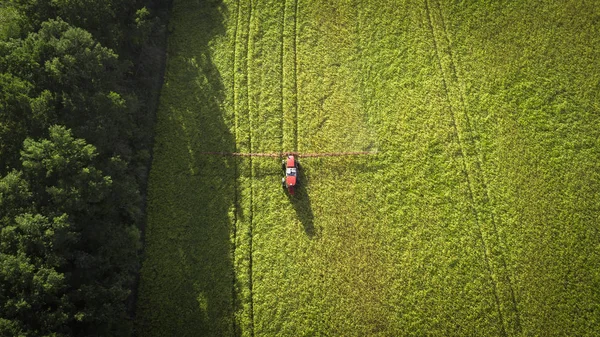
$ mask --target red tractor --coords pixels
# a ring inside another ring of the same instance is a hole
[[[282,167],[285,172],[285,177],[282,178],[282,188],[287,189],[290,195],[294,195],[294,189],[298,182],[298,174],[299,164],[294,156],[295,155],[288,155],[287,158],[282,161]]]

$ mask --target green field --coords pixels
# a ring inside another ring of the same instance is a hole
[[[153,162],[149,181],[148,218],[136,320],[137,336],[457,336],[595,336],[600,330],[600,8],[595,1],[562,0],[544,1],[325,1],[321,0],[225,1],[174,0],[171,16],[167,68],[158,111]],[[203,153],[213,151],[236,152],[299,152],[376,151],[376,156],[301,158],[301,186],[295,197],[289,197],[280,189],[281,170],[278,158],[214,156]]]

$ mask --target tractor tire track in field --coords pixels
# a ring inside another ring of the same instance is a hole
[[[235,336],[254,336],[254,330],[252,252],[252,215],[253,201],[252,170],[253,164],[251,159],[245,163],[235,158],[236,178],[235,217],[235,242],[234,271],[236,275],[234,287],[236,297],[234,319],[236,325]],[[252,12],[252,1],[237,1],[237,8],[234,38],[234,76],[233,105],[235,124],[235,147],[237,152],[247,152],[252,148],[252,130],[250,110],[250,77],[249,73],[251,50],[250,52]]]
[[[248,229],[249,241],[249,267],[248,272],[249,284],[250,324],[250,335],[254,337],[254,330],[255,322],[254,318],[253,283],[253,213],[254,181],[253,177],[254,169],[252,157],[250,157],[250,187],[249,210],[249,225]],[[252,115],[250,105],[250,84],[250,62],[252,55],[250,45],[252,29],[251,25],[254,6],[253,1],[249,0],[248,27],[248,31],[246,43],[246,49],[247,53],[246,60],[246,80],[247,100],[246,100],[249,124],[249,148],[252,153],[252,134],[253,130],[252,119]]]
[[[239,20],[240,2],[238,2],[235,17],[235,26],[233,40],[233,52],[232,75],[232,89],[231,87],[234,124],[234,151],[238,151],[237,145],[238,141],[238,125],[237,106],[236,93],[235,95],[237,73],[236,68],[236,60],[237,40],[239,24]],[[238,213],[240,209],[238,197],[239,193],[239,183],[238,179],[239,175],[238,161],[237,159],[233,161],[234,163],[234,205],[232,232],[233,239],[232,250],[232,264],[235,265],[237,240]],[[233,316],[232,323],[233,335],[237,336],[241,335],[240,327],[235,317],[235,313],[238,309],[237,292],[236,286],[237,278],[235,268],[232,268],[232,298]]]
[[[297,16],[298,0],[288,0],[283,2],[283,7],[281,33],[281,78],[282,110],[281,114],[282,118],[281,124],[282,130],[282,139],[280,151],[298,151],[298,103],[297,94],[298,90],[297,71]]]
[[[451,47],[450,36],[442,10],[440,6],[439,0],[431,0],[435,2],[440,18],[441,23],[448,48],[451,70],[457,84],[459,97],[462,110],[466,124],[466,129],[474,132],[475,130],[471,123],[471,119],[468,112],[468,108],[465,102],[465,95],[461,78],[458,73],[457,68],[457,58]],[[517,304],[512,281],[508,273],[508,269],[506,259],[501,252],[499,258],[503,268],[505,281],[509,289],[511,305],[515,315],[515,332],[520,334],[522,330],[520,320],[520,313]],[[485,204],[491,206],[491,194],[483,168],[482,152],[477,142],[473,141],[476,154],[475,156],[477,160],[475,162],[476,169],[481,173],[481,182],[482,188],[485,193],[482,195],[482,199]],[[494,213],[490,212],[491,220],[493,227],[493,234],[498,242],[502,244],[502,239],[499,234]]]
[[[484,236],[484,229],[476,205],[473,180],[472,174],[478,174],[470,171],[467,166],[467,157],[465,140],[461,133],[457,124],[458,119],[452,101],[452,94],[449,85],[449,79],[445,72],[442,62],[443,57],[439,41],[437,36],[432,13],[430,7],[429,0],[425,0],[426,19],[433,38],[433,42],[439,69],[442,76],[442,83],[448,104],[453,128],[457,139],[462,160],[462,169],[466,179],[468,188],[469,198],[471,202],[471,210],[477,224],[478,230],[478,236],[480,240],[487,270],[492,284],[494,297],[500,322],[501,332],[503,336],[507,336],[505,325],[506,320],[503,313],[497,282],[494,278],[494,273],[490,256],[488,244]]]
[[[299,101],[298,96],[299,96],[298,89],[298,55],[297,51],[298,39],[298,16],[299,0],[295,0],[294,13],[294,41],[293,45],[294,59],[294,78],[295,96],[296,100],[294,118],[296,125],[294,131],[294,151],[299,151],[298,142],[299,127],[298,110]]]
[[[282,11],[281,34],[280,62],[281,64],[280,87],[281,103],[280,102],[281,112],[281,123],[280,121],[281,136],[280,147],[281,151],[284,151],[284,123],[285,115],[284,111],[285,107],[284,102],[284,82],[285,78],[284,73],[285,65],[284,56],[285,34],[286,7],[287,1],[285,0],[283,2]]]

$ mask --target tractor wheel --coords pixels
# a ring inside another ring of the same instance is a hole
[[[286,164],[285,160],[282,160],[282,164],[281,165],[283,171],[284,169],[284,172],[286,168]]]
[[[282,188],[285,189],[287,188],[286,183],[285,177],[283,177],[281,182],[282,184]]]

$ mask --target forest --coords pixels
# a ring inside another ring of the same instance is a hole
[[[145,188],[151,155],[152,133],[157,95],[162,81],[168,2],[149,0],[76,1],[72,0],[8,0],[0,2],[0,336],[128,336],[133,333],[132,316],[141,253],[144,216]]]

